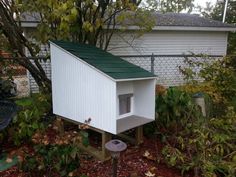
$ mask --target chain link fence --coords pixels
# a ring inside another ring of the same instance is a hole
[[[220,58],[222,58],[222,56],[215,56],[217,55],[212,56],[192,55],[136,55],[138,56],[130,55],[119,56],[121,57],[125,60],[153,73],[157,76],[157,84],[158,84],[169,87],[170,86],[177,86],[181,85],[185,83],[184,76],[180,71],[180,67],[183,68],[189,66],[185,63],[186,58],[196,60],[194,61],[199,61],[206,60],[212,62],[210,61],[216,60]],[[199,67],[195,67],[194,69],[193,67],[194,72],[197,72],[201,69]],[[199,78],[195,78],[199,80],[201,79]]]
[[[157,76],[157,84],[159,84],[167,87],[172,86],[177,86],[181,85],[185,83],[184,78],[180,71],[179,67],[187,67],[185,60],[187,58],[191,58],[195,60],[202,60],[203,56],[183,55],[127,55],[119,56],[129,62],[141,67],[142,68],[153,73]],[[34,79],[29,72],[25,69],[16,65],[13,66],[16,68],[21,68],[15,70],[14,80],[17,84],[18,90],[25,92],[20,95],[25,95],[31,93],[35,93],[39,91],[39,89]],[[40,60],[39,61],[46,74],[49,79],[51,79],[51,64],[50,59],[46,59],[46,57],[38,57],[34,59]],[[206,56],[210,61],[222,58],[222,56]],[[194,68],[195,72],[201,69],[199,68]],[[34,63],[33,60],[30,61]]]

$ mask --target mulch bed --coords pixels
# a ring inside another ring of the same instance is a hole
[[[147,172],[149,171],[157,177],[180,177],[181,175],[179,171],[175,169],[168,167],[164,164],[155,162],[156,157],[160,156],[160,152],[162,147],[162,143],[155,138],[145,138],[143,144],[138,147],[128,144],[128,147],[126,151],[122,153],[119,161],[118,168],[118,177],[145,177]],[[78,177],[82,174],[84,174],[90,177],[111,177],[112,169],[111,160],[104,162],[98,160],[85,153],[81,153],[81,166],[78,171]],[[20,172],[16,166],[8,170],[0,173],[0,177],[27,177],[26,173]],[[154,159],[150,159],[144,156],[144,152],[149,152],[151,157],[154,157]]]
[[[175,169],[168,167],[164,164],[155,162],[156,157],[160,156],[162,146],[160,142],[155,138],[149,139],[151,138],[145,138],[143,144],[138,147],[128,144],[127,150],[121,154],[120,160],[118,166],[118,177],[145,177],[147,172],[149,171],[157,177],[180,177],[181,175],[179,171]],[[90,177],[111,177],[112,169],[111,160],[104,162],[99,161],[93,158],[89,159],[86,155],[81,157],[81,166],[79,170],[80,174],[85,174]],[[149,159],[143,156],[145,152],[150,152],[150,157],[154,157],[154,159]]]

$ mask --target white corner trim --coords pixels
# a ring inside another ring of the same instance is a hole
[[[156,77],[149,77],[139,78],[135,78],[121,79],[117,79],[114,81],[118,82],[129,81],[144,80],[148,80],[157,79],[157,75]]]

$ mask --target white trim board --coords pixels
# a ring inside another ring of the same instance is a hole
[[[214,31],[231,32],[236,32],[236,26],[234,27],[205,27],[183,26],[155,26],[151,29],[153,30],[166,31],[166,30],[175,31]],[[21,22],[21,26],[27,28],[27,27],[31,28],[34,27],[36,28],[38,26],[39,22],[23,22],[25,21]],[[125,29],[129,30],[137,30],[140,28],[137,26],[129,26]],[[116,25],[115,29],[124,29],[122,26],[118,25]],[[105,25],[104,29],[107,29]]]

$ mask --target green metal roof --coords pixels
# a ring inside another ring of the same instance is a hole
[[[157,77],[155,75],[150,72],[145,70],[140,67],[130,63],[117,56],[115,56],[103,50],[91,45],[75,43],[62,41],[52,41],[52,43],[53,43],[81,59],[109,76],[115,79],[129,79],[153,77]]]

